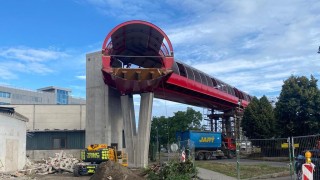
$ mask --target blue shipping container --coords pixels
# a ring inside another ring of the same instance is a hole
[[[222,139],[221,133],[217,132],[205,131],[186,131],[182,132],[178,132],[176,133],[176,137],[178,141],[185,141],[189,139],[194,142],[194,145],[196,149],[216,149],[221,147]]]

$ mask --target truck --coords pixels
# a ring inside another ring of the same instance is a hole
[[[193,142],[193,144],[195,151],[195,159],[200,160],[209,160],[213,157],[220,159],[224,157],[231,158],[233,158],[235,154],[236,149],[236,145],[235,144],[234,139],[227,137],[223,137],[222,133],[218,132],[206,131],[196,131],[188,130],[190,131],[176,132],[176,139],[179,141],[185,141],[189,140]]]

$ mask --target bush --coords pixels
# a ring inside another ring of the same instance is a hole
[[[196,177],[197,173],[197,170],[193,163],[189,160],[185,161],[184,163],[176,161],[171,161],[167,164],[163,165],[158,172],[155,172],[151,170],[148,171],[148,179],[151,180],[189,180],[193,177]]]

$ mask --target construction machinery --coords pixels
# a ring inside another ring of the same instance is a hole
[[[119,162],[120,158],[121,159],[121,163],[123,166],[127,166],[127,158],[126,154],[121,151],[117,151],[117,150],[116,146],[107,146],[107,144],[91,144],[93,145],[89,145],[86,149],[81,151],[80,153],[80,157],[82,161],[82,162],[77,164],[74,166],[74,170],[73,172],[75,177],[86,175],[90,175],[95,173],[99,164],[106,161],[110,161]]]

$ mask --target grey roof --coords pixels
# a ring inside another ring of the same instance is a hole
[[[26,117],[16,112],[15,112],[14,108],[10,107],[6,107],[0,106],[0,113],[4,115],[11,116],[14,118],[27,122],[30,120]]]
[[[55,86],[47,86],[49,87],[44,87],[36,90],[42,91],[55,89],[54,90],[56,89],[63,90],[70,92],[73,90],[70,89],[57,87]]]

